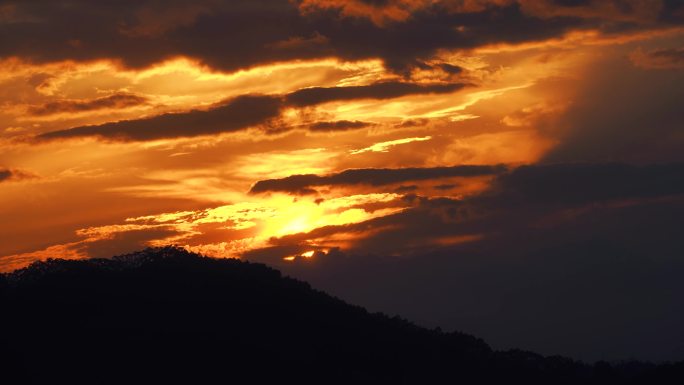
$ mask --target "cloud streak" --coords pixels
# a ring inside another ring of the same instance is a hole
[[[329,132],[342,131],[353,130],[357,129],[366,128],[375,125],[371,122],[357,121],[341,120],[339,121],[333,121],[317,122],[312,124],[308,126],[308,129],[313,132]]]
[[[302,89],[287,95],[286,100],[288,104],[298,107],[305,107],[330,102],[355,100],[364,99],[371,99],[382,100],[396,98],[404,96],[422,94],[443,94],[455,92],[463,88],[468,85],[461,83],[433,84],[418,84],[403,82],[382,82],[364,86],[332,87],[314,87]]]
[[[144,119],[116,122],[93,126],[85,126],[45,133],[38,136],[38,140],[51,140],[93,136],[107,139],[124,141],[133,140],[139,141],[218,134],[235,131],[265,123],[279,116],[282,105],[279,97],[249,95],[233,98],[219,106],[206,111],[197,110],[181,113],[170,113]]]
[[[630,54],[630,58],[635,65],[647,69],[684,69],[684,48],[668,48],[664,49],[658,49],[649,51],[645,51],[641,49],[636,50]]]
[[[36,105],[28,107],[28,113],[37,116],[42,116],[63,113],[72,113],[85,112],[103,109],[119,109],[147,104],[150,100],[143,96],[127,93],[116,93],[108,96],[87,100],[61,100],[50,102],[40,105]]]
[[[491,190],[479,198],[493,208],[503,205],[532,204],[576,205],[597,202],[608,202],[616,200],[653,198],[684,194],[684,163],[656,164],[641,166],[615,163],[601,164],[566,164],[522,166],[496,179]]]
[[[461,166],[422,168],[378,169],[352,169],[333,174],[321,176],[312,174],[294,175],[280,179],[272,179],[259,181],[251,188],[250,193],[255,194],[269,192],[282,192],[298,194],[314,193],[313,187],[326,186],[347,186],[360,185],[381,186],[405,182],[452,177],[471,177],[495,175],[505,171],[507,167],[500,165],[493,166],[465,165]]]
[[[384,142],[377,143],[365,148],[360,149],[351,151],[350,154],[355,155],[364,153],[369,152],[387,152],[391,147],[404,144],[415,142],[427,141],[433,139],[430,135],[425,137],[418,137],[406,138]]]

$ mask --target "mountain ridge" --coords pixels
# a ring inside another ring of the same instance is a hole
[[[658,365],[634,362],[612,365],[603,362],[591,365],[560,356],[547,357],[519,350],[494,351],[482,340],[467,334],[422,328],[402,318],[373,313],[314,289],[307,283],[283,276],[279,271],[265,265],[232,259],[208,258],[173,246],[145,250],[108,259],[72,260],[50,259],[0,276],[0,299],[6,312],[0,320],[3,374],[18,384],[77,383],[212,383],[236,380],[258,383],[280,380],[295,380],[301,383],[440,383],[459,382],[485,384],[514,380],[530,384],[614,384],[675,383],[673,379],[682,379],[682,364]]]

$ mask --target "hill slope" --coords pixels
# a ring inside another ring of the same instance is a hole
[[[3,314],[0,320],[1,372],[10,383],[87,383],[91,384],[176,383],[261,383],[273,381],[328,384],[356,383],[473,383],[482,384],[518,381],[529,384],[599,384],[673,381],[682,366],[655,366],[634,363],[618,368],[602,365],[589,366],[561,357],[546,358],[522,351],[494,352],[483,341],[467,335],[423,329],[401,319],[368,312],[310,288],[308,284],[281,276],[279,272],[262,265],[227,259],[212,259],[170,247],[148,250],[107,260],[100,259],[84,261],[49,260],[0,277],[0,298]]]

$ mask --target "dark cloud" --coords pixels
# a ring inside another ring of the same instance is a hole
[[[333,10],[323,11],[309,15],[317,24],[323,35],[330,37],[331,44],[341,57],[361,57],[378,56],[383,59],[387,67],[400,73],[407,73],[411,67],[420,67],[421,62],[432,57],[441,49],[470,49],[494,43],[505,43],[516,44],[562,36],[572,30],[597,29],[612,33],[618,33],[643,27],[638,23],[623,23],[606,14],[599,17],[596,13],[588,14],[584,17],[570,12],[562,12],[558,14],[542,12],[526,12],[536,7],[525,7],[515,0],[496,4],[480,4],[465,12],[454,12],[453,2],[438,2],[416,10],[403,20],[397,20],[380,26],[365,18],[351,17],[342,17]],[[329,14],[337,14],[338,21],[334,23],[329,22]]]
[[[684,163],[640,166],[621,164],[570,164],[523,166],[497,176],[488,191],[462,199],[440,198],[427,198],[408,194],[403,199],[411,208],[398,213],[358,224],[314,230],[312,234],[303,235],[304,239],[319,238],[341,232],[352,232],[361,233],[373,229],[389,229],[362,240],[355,246],[358,250],[392,254],[399,253],[404,255],[439,246],[439,239],[457,236],[480,234],[490,241],[494,237],[516,243],[524,239],[526,231],[537,231],[541,228],[550,229],[545,224],[561,223],[583,213],[600,212],[609,213],[614,208],[641,206],[657,203],[665,206],[669,200],[682,201],[684,194]],[[581,229],[559,231],[543,242],[565,242]],[[516,248],[527,248],[529,244],[519,243]],[[659,232],[667,232],[660,227]]]
[[[455,189],[454,188],[458,186],[454,184],[439,184],[441,185],[437,185],[433,186],[434,189],[439,190],[443,190],[443,191]]]
[[[217,134],[234,131],[265,123],[279,116],[282,105],[281,99],[277,97],[252,95],[246,95],[229,100],[221,105],[205,111],[196,110],[182,113],[170,113],[144,119],[123,121],[93,126],[84,126],[42,134],[38,136],[38,140],[49,140],[80,137],[95,136],[115,140],[147,140]]]
[[[557,5],[568,7],[575,7],[586,6],[590,4],[592,0],[553,0],[553,3]]]
[[[59,100],[29,107],[28,114],[40,116],[67,112],[68,113],[89,111],[110,108],[118,109],[146,104],[149,100],[143,96],[127,93],[118,93],[107,96],[88,100]]]
[[[684,21],[684,3],[680,0],[663,0],[662,5],[660,12],[659,19],[664,22],[675,23],[680,23]]]
[[[461,89],[467,85],[462,83],[440,84],[431,84],[427,85],[401,82],[382,82],[364,86],[334,87],[314,87],[302,89],[287,95],[286,99],[287,103],[299,107],[309,106],[328,102],[361,99],[389,99],[403,96],[419,94],[438,94],[451,93]]]
[[[0,182],[7,180],[11,178],[13,174],[12,171],[11,171],[7,169],[0,169]]]
[[[477,198],[484,204],[499,206],[503,204],[508,205],[527,204],[544,205],[548,204],[561,205],[574,205],[617,200],[650,198],[684,194],[684,164],[680,163],[637,166],[625,164],[580,164],[539,165],[519,167],[497,178],[490,191]]]
[[[403,194],[404,193],[414,192],[414,191],[418,190],[418,186],[416,185],[402,185],[398,187],[394,190],[397,193]]]
[[[463,72],[463,68],[461,67],[446,63],[442,63],[438,65],[438,69],[439,68],[443,71],[450,74],[455,75],[459,74]]]
[[[344,131],[365,128],[369,127],[374,125],[374,123],[359,121],[340,120],[340,121],[321,122],[317,122],[309,125],[308,129],[313,132],[321,132]]]
[[[684,137],[681,133],[684,128],[684,111],[681,107],[684,99],[684,71],[656,71],[637,68],[623,58],[605,60],[596,64],[584,76],[583,87],[572,104],[557,121],[556,127],[562,127],[562,130],[551,129],[544,134],[556,135],[561,143],[545,155],[544,161],[556,163],[578,162],[613,162],[646,163],[679,162],[684,161]]]
[[[0,167],[0,183],[15,180],[21,180],[35,178],[36,176],[28,172],[20,170],[4,168]]]
[[[636,66],[648,69],[684,69],[684,48],[665,48],[644,52],[641,48],[630,55],[630,58]]]
[[[430,123],[430,119],[408,119],[410,120],[405,120],[399,124],[396,125],[396,127],[401,128],[407,128],[425,126],[429,124]]]
[[[294,175],[284,178],[258,181],[251,189],[250,193],[278,192],[297,193],[310,193],[314,191],[312,187],[328,185],[358,185],[362,184],[374,186],[380,186],[411,181],[453,177],[470,177],[492,175],[504,172],[507,167],[500,165],[493,166],[467,165],[459,166],[424,168],[376,169],[352,169],[343,171],[339,173],[322,176],[312,174]]]
[[[684,62],[684,48],[674,49],[668,49],[656,50],[651,52],[651,56],[656,57],[660,57],[669,59],[680,63]]]
[[[380,57],[392,69],[402,72],[422,61],[430,58],[441,49],[468,49],[492,43],[519,43],[561,36],[573,29],[598,29],[606,32],[655,27],[651,21],[622,23],[608,15],[589,14],[585,17],[541,14],[524,11],[522,3],[511,1],[474,7],[467,12],[455,12],[452,1],[438,2],[416,9],[409,17],[384,24],[373,23],[372,17],[344,17],[338,7],[309,7],[306,13],[297,8],[300,2],[287,0],[236,0],[232,1],[202,0],[191,2],[176,0],[161,2],[154,0],[137,1],[129,0],[102,3],[83,0],[58,0],[12,1],[3,1],[12,10],[0,26],[0,57],[18,56],[32,61],[87,60],[115,58],[130,66],[144,66],[178,55],[194,57],[216,68],[231,70],[277,61],[318,58],[335,56],[350,60]],[[676,3],[668,0],[665,8],[670,9],[659,21],[664,27],[681,21]],[[579,8],[566,1],[563,8],[574,9]],[[374,2],[376,7],[384,7],[383,2]],[[660,2],[653,0],[653,6],[656,10]],[[629,14],[634,11],[626,8],[622,13]]]

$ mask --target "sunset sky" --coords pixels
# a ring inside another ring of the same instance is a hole
[[[684,2],[675,0],[116,0],[0,0],[0,271],[10,271],[40,259],[105,257],[169,243],[211,256],[241,258],[270,264],[343,298],[376,310],[398,313],[422,324],[475,333],[497,346],[515,346],[585,358],[684,359],[683,309],[684,233]]]

